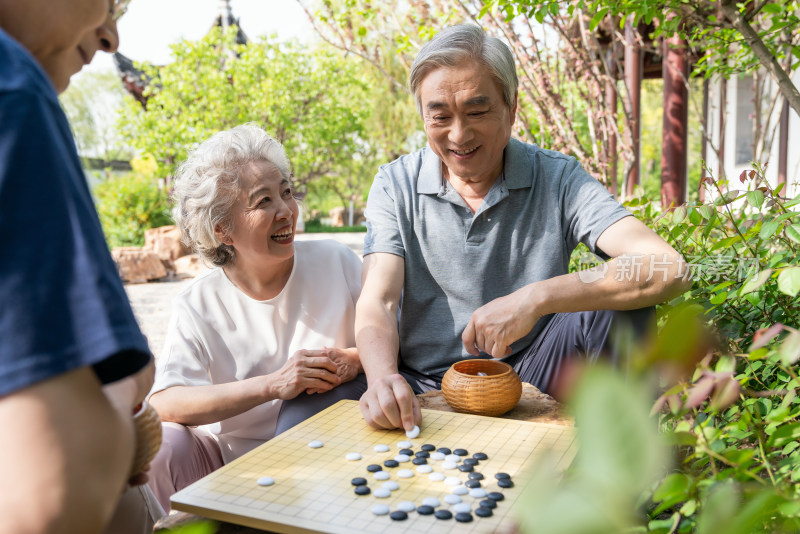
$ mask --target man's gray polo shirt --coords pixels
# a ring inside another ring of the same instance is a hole
[[[570,254],[580,241],[594,252],[597,239],[604,230],[623,217],[630,215],[599,182],[587,174],[574,158],[511,139],[505,150],[504,172],[487,194],[479,210],[474,215],[459,194],[442,179],[441,160],[427,147],[381,167],[370,190],[366,209],[367,227],[364,254],[383,252],[398,255],[405,259],[405,275],[399,327],[401,365],[425,374],[441,377],[453,362],[470,357],[463,349],[461,335],[473,312],[482,305],[531,283],[567,273]],[[528,346],[546,323],[547,318],[539,322],[528,335],[512,345],[514,354]]]

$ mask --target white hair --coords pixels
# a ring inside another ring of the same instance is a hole
[[[172,197],[175,203],[173,218],[180,229],[185,243],[213,264],[219,266],[229,263],[234,257],[234,248],[223,243],[214,231],[218,226],[225,235],[232,231],[232,209],[240,190],[240,173],[250,163],[264,161],[274,164],[289,182],[292,177],[289,163],[283,146],[255,124],[249,123],[217,133],[194,149],[177,171]]]
[[[421,83],[430,72],[440,67],[455,67],[466,59],[476,60],[486,67],[500,87],[506,105],[510,109],[515,105],[518,82],[513,56],[508,46],[499,39],[488,35],[479,26],[472,24],[460,24],[443,29],[421,48],[412,65],[409,76],[409,88],[414,97],[418,111],[422,113],[419,91]]]

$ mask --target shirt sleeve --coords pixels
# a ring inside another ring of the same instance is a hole
[[[365,212],[367,231],[364,242],[364,255],[381,252],[394,254],[405,258],[405,250],[397,217],[397,207],[393,191],[393,184],[390,176],[383,166],[378,173],[370,189]]]
[[[202,342],[203,336],[201,332],[202,327],[198,326],[197,317],[186,303],[179,297],[176,301],[167,331],[164,347],[156,363],[156,376],[150,395],[173,386],[200,386],[213,384],[209,371],[210,365],[208,352]]]
[[[143,367],[150,359],[148,347],[136,321],[103,235],[65,116],[56,101],[34,91],[19,90],[0,93],[0,240],[3,244],[0,262],[0,395],[83,366],[92,366],[120,353],[124,354],[125,364],[103,369],[102,378],[108,382],[120,379]]]
[[[570,250],[574,249],[580,241],[584,243],[592,252],[602,256],[607,257],[603,252],[597,249],[596,244],[598,238],[608,227],[619,220],[632,214],[618,203],[608,190],[594,178],[590,176],[574,158],[570,158],[569,163],[565,166],[560,189],[560,197],[563,227],[565,231],[564,238]]]

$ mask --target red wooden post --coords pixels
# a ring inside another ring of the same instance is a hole
[[[661,207],[665,209],[682,204],[686,201],[688,98],[688,90],[687,85],[688,75],[687,42],[676,35],[664,41],[662,70],[663,80],[663,124],[661,170]]]

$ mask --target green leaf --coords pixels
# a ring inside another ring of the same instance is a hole
[[[690,481],[688,477],[681,473],[674,473],[667,476],[657,488],[653,495],[653,500],[660,501],[671,500],[677,497],[680,500],[684,500],[688,497],[687,493],[690,486]]]
[[[762,10],[767,13],[773,13],[771,14],[781,13],[782,9],[780,5],[776,4],[769,3],[765,3],[762,7]]]
[[[681,223],[686,217],[687,213],[687,210],[685,206],[677,206],[672,212],[672,223],[677,224]]]
[[[782,270],[777,278],[778,289],[785,294],[795,298],[800,291],[800,267],[790,267]]]
[[[795,224],[785,228],[785,232],[788,238],[800,244],[800,224]]]
[[[748,203],[752,206],[756,208],[760,208],[763,203],[764,199],[764,193],[759,190],[756,190],[747,192],[746,197]]]
[[[739,289],[738,294],[739,296],[743,296],[756,290],[764,284],[768,280],[772,273],[772,269],[766,269],[761,271],[754,277],[747,280],[743,286]]]
[[[594,15],[590,21],[589,26],[590,30],[594,30],[597,26],[607,14],[610,9],[606,7],[601,9]]]
[[[794,422],[779,427],[769,438],[766,444],[770,447],[782,447],[793,441],[800,439],[800,422]]]
[[[771,220],[763,223],[760,231],[759,236],[762,240],[766,240],[771,238],[775,233],[778,229],[781,223],[776,221]]]
[[[787,365],[793,365],[800,357],[800,331],[790,327],[786,327],[790,332],[788,336],[783,341],[779,350],[781,361]]]
[[[712,304],[716,305],[720,304],[726,300],[727,298],[727,292],[723,291],[722,292],[714,294],[709,300]]]
[[[698,211],[702,217],[706,220],[710,220],[716,211],[710,206],[705,205],[700,207],[699,206]]]

